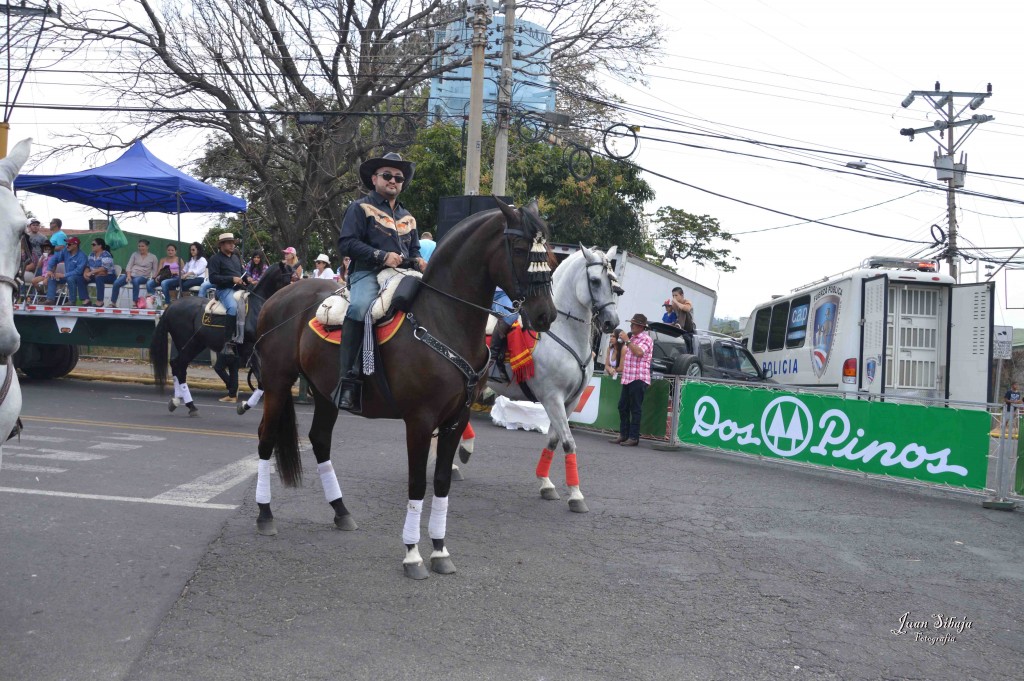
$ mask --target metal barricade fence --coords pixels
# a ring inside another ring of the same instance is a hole
[[[707,382],[680,376],[665,376],[671,384],[668,420],[668,442],[655,444],[654,449],[677,450],[686,447],[695,447],[748,457],[753,456],[759,461],[823,470],[870,479],[877,479],[928,488],[984,497],[983,507],[1000,510],[1013,510],[1024,498],[1024,478],[1016,473],[1019,457],[1018,448],[1021,414],[1005,409],[1002,403],[970,403],[916,396],[900,396],[892,395],[876,396],[840,391],[759,384],[755,386],[745,383],[730,381]],[[819,465],[756,453],[739,452],[680,440],[680,427],[694,421],[693,415],[681,412],[684,385],[691,381],[695,383],[753,390],[765,390],[797,396],[824,396],[859,402],[916,405],[934,409],[953,408],[962,410],[985,411],[989,416],[989,430],[986,474],[983,488],[971,489],[950,485]]]

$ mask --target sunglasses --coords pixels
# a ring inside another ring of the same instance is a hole
[[[376,174],[387,182],[394,180],[398,184],[404,183],[405,177],[401,175],[395,175],[389,172],[384,172]]]

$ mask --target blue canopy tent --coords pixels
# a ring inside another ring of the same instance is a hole
[[[136,142],[116,160],[96,168],[59,175],[19,175],[14,182],[15,190],[24,190],[109,211],[119,211],[172,213],[178,215],[178,241],[180,242],[180,214],[190,212],[245,212],[247,207],[246,201],[193,178],[157,158],[140,141]]]

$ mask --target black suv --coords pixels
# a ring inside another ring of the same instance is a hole
[[[658,322],[651,322],[648,332],[654,342],[651,372],[666,375],[684,375],[696,378],[707,378],[758,383],[776,383],[765,375],[752,355],[737,339],[707,331],[699,330],[688,337],[678,327]]]

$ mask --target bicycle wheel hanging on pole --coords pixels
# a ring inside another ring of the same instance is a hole
[[[608,156],[617,160],[624,160],[632,156],[638,148],[639,141],[637,135],[638,127],[620,123],[610,126],[603,131],[602,140],[603,147]],[[615,149],[619,148],[628,149],[625,154]]]
[[[534,143],[539,141],[544,138],[547,132],[547,125],[541,122],[532,117],[524,116],[519,116],[516,120],[516,124],[517,134],[521,140],[530,143]]]
[[[573,145],[563,150],[563,161],[568,167],[570,174],[578,181],[582,181],[588,179],[594,175],[595,165],[592,152],[588,149],[577,145]]]

